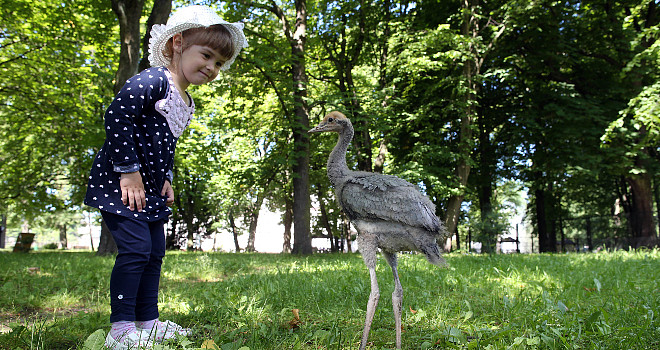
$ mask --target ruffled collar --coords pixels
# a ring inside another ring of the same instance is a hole
[[[186,92],[185,92],[190,101],[190,105],[187,105],[175,85],[173,77],[171,73],[167,68],[162,68],[167,77],[169,84],[169,90],[166,97],[156,102],[156,110],[165,117],[172,132],[175,137],[179,138],[190,122],[194,113],[195,107],[194,101],[190,95]]]

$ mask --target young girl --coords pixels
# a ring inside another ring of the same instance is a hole
[[[159,280],[165,248],[164,224],[171,212],[168,207],[173,204],[172,171],[176,142],[190,122],[194,111],[194,102],[186,90],[191,84],[198,85],[213,81],[221,70],[229,69],[242,48],[247,47],[242,23],[229,23],[223,20],[210,8],[203,6],[190,6],[178,10],[165,25],[154,25],[149,45],[149,59],[152,67],[129,79],[106,111],[105,118],[106,140],[93,165],[90,175],[85,204],[99,209],[117,245],[118,253],[110,280],[111,318],[112,327],[106,338],[106,346],[111,349],[126,349],[146,346],[190,331],[170,321],[160,322],[157,304]]]

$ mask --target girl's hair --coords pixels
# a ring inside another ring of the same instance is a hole
[[[194,28],[186,30],[181,33],[183,38],[182,51],[184,51],[188,48],[193,45],[207,46],[216,51],[226,60],[230,59],[234,52],[234,45],[231,34],[227,28],[221,24],[218,24],[207,27]],[[162,54],[172,62],[174,54],[173,45],[173,38],[170,38],[166,44]]]

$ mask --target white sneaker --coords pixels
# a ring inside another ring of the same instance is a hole
[[[148,335],[148,340],[153,340],[157,342],[161,342],[165,340],[174,338],[178,335],[182,336],[186,336],[192,331],[188,328],[184,328],[175,323],[171,321],[167,320],[163,322],[156,320],[152,328],[148,329],[135,328],[138,330],[143,332]]]
[[[135,329],[127,334],[119,341],[113,337],[109,331],[108,333],[105,342],[106,347],[111,350],[127,350],[150,349],[153,343],[149,341],[149,333],[139,329]]]

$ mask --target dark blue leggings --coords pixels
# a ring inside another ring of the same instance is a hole
[[[164,220],[153,222],[142,221],[101,211],[103,217],[117,245],[118,251],[110,281],[111,313],[110,321],[146,321],[155,319],[159,317],[157,302],[162,260],[165,254],[165,247]]]

